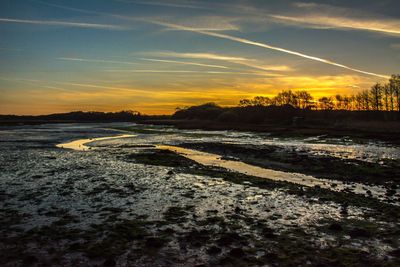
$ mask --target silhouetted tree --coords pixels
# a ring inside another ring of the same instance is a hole
[[[382,86],[378,83],[377,83],[371,87],[370,92],[370,97],[371,105],[373,110],[380,110],[382,105]]]
[[[309,108],[310,105],[313,98],[310,93],[309,93],[306,91],[298,91],[297,93],[296,91],[298,107],[304,109]]]
[[[240,100],[239,105],[241,107],[256,106],[279,106],[290,105],[293,107],[301,109],[313,109],[311,108],[322,109],[351,110],[370,110],[379,111],[383,110],[387,111],[391,111],[395,110],[400,111],[400,75],[392,75],[388,83],[382,85],[378,83],[374,84],[370,89],[361,91],[356,94],[349,96],[337,94],[335,97],[322,97],[317,101],[313,101],[312,95],[306,91],[301,91],[293,92],[290,90],[283,90],[271,99],[267,97],[257,96],[252,99],[246,99]]]
[[[389,84],[385,84],[383,87],[383,101],[384,109],[387,111],[391,110],[389,108],[390,91],[390,87]]]
[[[393,74],[389,80],[389,86],[393,94],[392,101],[391,99],[392,110],[394,110],[394,102],[396,102],[397,106],[397,111],[399,111],[400,113],[400,75],[395,75]]]
[[[320,109],[325,110],[332,110],[334,106],[333,101],[331,97],[323,97],[318,100],[320,108]]]

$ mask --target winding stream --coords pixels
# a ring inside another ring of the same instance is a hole
[[[113,136],[96,138],[80,139],[65,143],[57,144],[56,147],[70,149],[81,151],[86,151],[92,149],[92,147],[88,146],[86,146],[86,144],[97,141],[108,140],[115,139],[133,137],[137,135],[123,134],[125,135],[121,135]]]
[[[346,190],[358,194],[368,195],[382,201],[387,201],[388,198],[385,196],[386,190],[384,187],[378,186],[371,186],[358,183],[345,183],[336,180],[322,179],[300,173],[286,172],[263,168],[245,163],[240,161],[223,159],[220,155],[184,148],[178,146],[164,145],[156,145],[155,148],[159,149],[168,150],[183,156],[205,166],[221,167],[230,171],[236,172],[247,175],[271,180],[288,182],[304,186],[313,187],[317,186],[334,191],[339,191]],[[114,136],[75,140],[70,142],[58,144],[57,147],[82,151],[87,151],[93,149],[88,144],[96,141],[100,141],[124,138],[135,137],[136,135],[125,134]]]

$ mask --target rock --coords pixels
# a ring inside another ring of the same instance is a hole
[[[338,223],[336,222],[332,223],[331,223],[328,228],[329,230],[333,231],[338,232],[343,230],[342,226]]]
[[[233,248],[229,253],[230,256],[237,258],[241,258],[245,256],[245,253],[242,248]]]
[[[151,237],[147,239],[145,243],[146,247],[157,248],[161,248],[164,244],[164,240],[163,240],[159,238]]]
[[[276,236],[273,230],[269,228],[265,228],[261,231],[263,232],[261,233],[263,237],[268,238],[275,238]]]
[[[386,194],[386,196],[392,196],[396,194],[396,190],[391,189],[387,189]]]
[[[28,255],[24,257],[22,262],[24,266],[29,266],[34,264],[38,262],[38,260],[35,256],[31,255]]]
[[[207,252],[209,255],[213,255],[220,254],[222,250],[220,250],[222,249],[216,246],[211,246],[207,251]]]
[[[113,258],[109,258],[105,260],[103,264],[104,267],[115,267],[116,265],[116,263],[114,259]]]
[[[367,230],[360,228],[353,228],[353,229],[349,231],[349,235],[353,238],[366,237],[370,237],[371,235]]]
[[[347,203],[343,203],[341,207],[341,209],[340,213],[343,215],[347,215],[348,213],[348,205]]]
[[[391,255],[397,258],[400,258],[400,249],[396,249],[392,251],[391,250],[390,255]]]
[[[238,207],[236,207],[234,211],[236,213],[241,213],[242,211],[242,209]]]

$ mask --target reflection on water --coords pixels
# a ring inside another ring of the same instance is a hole
[[[179,145],[180,143],[211,142],[252,145],[256,144],[259,146],[277,146],[290,151],[292,150],[317,156],[326,156],[347,159],[353,159],[370,162],[380,162],[383,160],[396,160],[400,159],[400,150],[398,146],[374,140],[362,141],[354,140],[349,137],[337,138],[329,138],[323,135],[312,137],[296,138],[272,137],[264,133],[258,133],[230,131],[185,130],[162,126],[150,125],[134,125],[130,127],[144,131],[151,131],[164,132],[169,134],[138,134],[140,142],[151,144],[169,144]]]
[[[358,183],[345,183],[335,180],[319,179],[312,176],[299,173],[286,172],[263,168],[245,163],[241,161],[222,159],[220,155],[169,145],[156,145],[156,148],[172,151],[203,165],[223,168],[232,171],[256,177],[278,181],[288,182],[310,187],[320,186],[319,187],[335,191],[350,190],[358,194],[368,194],[373,197],[379,199],[384,200],[388,199],[385,195],[386,189],[379,186],[371,186]],[[129,137],[133,137],[137,135],[130,135],[126,134],[124,135],[85,139],[81,139],[66,143],[58,144],[57,147],[85,151],[91,149],[87,144],[97,141],[120,140]]]
[[[156,148],[170,150],[196,162],[206,166],[211,166],[224,168],[228,170],[252,176],[278,181],[288,182],[310,187],[319,186],[319,187],[335,191],[341,191],[347,189],[349,189],[355,193],[360,194],[370,194],[372,197],[384,200],[385,198],[386,189],[379,186],[371,186],[358,183],[345,183],[335,180],[319,179],[312,176],[299,173],[286,172],[263,168],[245,163],[240,161],[222,159],[220,155],[174,146],[160,145]]]
[[[81,151],[86,151],[91,149],[92,147],[85,145],[92,142],[106,140],[117,139],[130,137],[134,137],[136,135],[131,135],[125,134],[127,135],[122,135],[107,137],[94,138],[82,139],[77,140],[66,143],[59,144],[55,145],[60,148],[64,148],[76,150]]]
[[[240,161],[237,161],[221,159],[220,155],[198,151],[199,150],[188,149],[180,147],[174,146],[161,145],[156,147],[160,149],[164,149],[172,151],[197,162],[203,165],[219,167],[224,168],[229,170],[252,176],[269,179],[277,181],[287,181],[298,184],[308,186],[315,186],[317,185],[323,187],[325,182],[311,176],[295,173],[291,173],[262,168],[257,166],[250,165]]]

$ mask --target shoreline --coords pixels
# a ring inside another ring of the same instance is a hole
[[[400,122],[387,122],[381,123],[387,126],[378,125],[377,127],[368,129],[365,125],[354,123],[353,127],[337,125],[325,126],[300,125],[302,126],[279,124],[239,124],[223,123],[212,121],[188,120],[148,120],[146,121],[136,122],[137,124],[150,125],[160,125],[173,126],[179,129],[194,129],[214,131],[226,130],[245,131],[252,132],[267,133],[272,136],[291,137],[305,137],[323,135],[334,137],[342,137],[346,136],[363,139],[374,139],[400,145]]]

